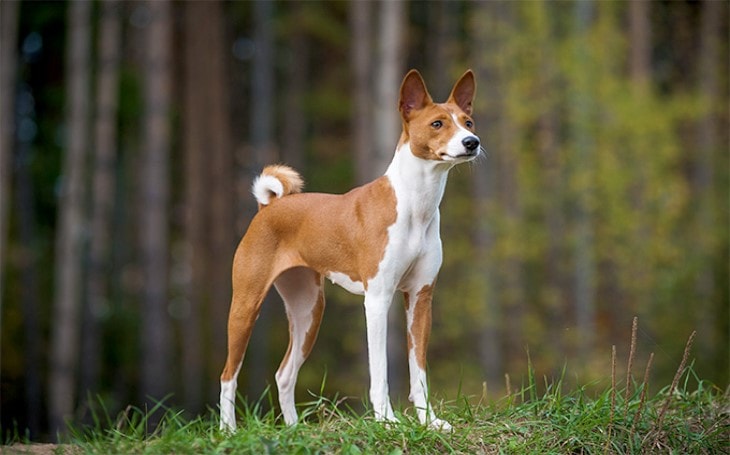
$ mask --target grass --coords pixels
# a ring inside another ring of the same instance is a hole
[[[418,423],[411,409],[400,415],[401,424],[386,427],[367,416],[358,415],[342,403],[320,397],[302,406],[303,422],[294,427],[284,426],[273,411],[261,413],[257,405],[239,408],[239,430],[233,435],[220,432],[216,413],[189,421],[181,418],[179,412],[167,410],[159,424],[151,427],[148,420],[149,413],[130,408],[114,421],[105,419],[92,428],[73,432],[70,443],[86,453],[325,453],[349,454],[372,453],[394,454],[409,453],[604,453],[729,453],[730,418],[727,395],[696,378],[690,368],[685,373],[679,386],[670,393],[668,386],[649,399],[644,395],[644,384],[637,384],[626,403],[620,390],[610,389],[592,398],[582,388],[565,395],[560,383],[545,384],[545,393],[538,394],[534,376],[524,389],[497,402],[473,404],[464,399],[438,405],[439,414],[454,424],[455,432],[445,433],[429,430]]]
[[[544,380],[538,384],[528,354],[528,368],[525,386],[495,401],[477,400],[461,397],[449,402],[436,402],[437,414],[454,424],[454,432],[446,433],[430,430],[419,424],[412,408],[398,415],[402,423],[387,426],[377,422],[369,414],[361,415],[352,410],[345,401],[316,396],[309,402],[300,405],[301,423],[293,427],[286,427],[274,411],[262,412],[263,404],[274,410],[272,394],[267,392],[257,403],[247,404],[242,401],[238,409],[239,429],[232,435],[218,431],[218,413],[211,409],[208,414],[191,420],[183,418],[181,412],[163,407],[146,411],[130,407],[114,419],[103,410],[98,413],[93,426],[86,428],[72,428],[65,453],[277,453],[396,454],[419,453],[544,454],[618,454],[651,453],[704,454],[730,453],[730,397],[728,393],[698,378],[691,366],[686,365],[693,337],[689,339],[683,359],[671,384],[649,394],[650,360],[644,369],[641,382],[636,382],[629,368],[625,379],[616,377],[616,351],[613,347],[610,385],[602,392],[595,394],[596,384],[566,392],[562,378],[552,383]],[[159,415],[162,410],[163,417],[154,425],[150,416]],[[633,362],[635,343],[633,336],[629,363]]]

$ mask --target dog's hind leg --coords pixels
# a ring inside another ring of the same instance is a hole
[[[253,250],[245,247],[242,243],[234,259],[233,276],[233,293],[228,322],[228,350],[226,363],[220,378],[221,385],[220,404],[221,422],[220,429],[234,431],[236,426],[235,413],[235,403],[237,383],[237,379],[254,324],[259,314],[262,302],[273,280],[273,266],[267,261],[265,253],[270,250],[261,249],[258,254],[248,253]]]
[[[284,301],[289,323],[290,340],[288,349],[275,376],[279,394],[279,400],[285,422],[289,425],[295,424],[298,418],[295,406],[295,387],[299,370],[311,351],[318,333],[325,305],[323,287],[323,277],[313,270],[303,267],[295,267],[284,272],[275,280],[274,285]]]

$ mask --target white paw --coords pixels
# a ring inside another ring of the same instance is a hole
[[[230,433],[234,433],[236,430],[236,426],[235,419],[233,420],[228,419],[224,417],[224,418],[221,419],[220,424],[220,431],[223,432]]]
[[[449,433],[453,431],[452,425],[448,422],[444,420],[436,418],[429,422],[429,427],[436,430],[446,433]]]
[[[297,411],[288,410],[284,410],[282,413],[284,421],[287,426],[292,426],[297,424],[298,422],[298,416],[296,412]]]
[[[383,413],[375,412],[375,420],[383,424],[387,428],[391,428],[400,423],[400,422],[391,409]]]

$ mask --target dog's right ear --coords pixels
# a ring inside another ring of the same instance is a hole
[[[400,90],[400,94],[399,109],[403,118],[407,121],[413,111],[422,109],[428,105],[433,103],[431,96],[428,92],[423,79],[417,70],[413,69],[406,74],[403,80]]]

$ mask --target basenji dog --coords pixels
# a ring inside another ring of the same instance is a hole
[[[284,422],[291,425],[298,421],[294,392],[299,370],[315,343],[325,306],[323,289],[325,277],[353,293],[364,295],[370,380],[369,395],[375,418],[381,421],[397,421],[390,402],[387,378],[387,338],[388,312],[395,293],[401,290],[405,300],[411,399],[421,423],[446,431],[452,430],[449,423],[436,417],[430,404],[426,368],[426,350],[431,328],[432,300],[436,278],[442,261],[439,206],[443,196],[449,170],[458,164],[472,160],[480,154],[481,148],[471,116],[476,85],[472,70],[466,71],[456,83],[446,103],[434,103],[420,74],[412,69],[404,78],[400,90],[399,108],[403,129],[392,160],[384,176],[344,194],[300,193],[303,183],[299,174],[285,165],[267,166],[252,186],[259,208],[235,253],[232,270],[232,299],[228,323],[228,355],[221,379],[220,410],[220,429],[236,430],[235,405],[237,379],[248,343],[263,300],[272,283],[283,300],[289,322],[289,346],[275,376]]]

